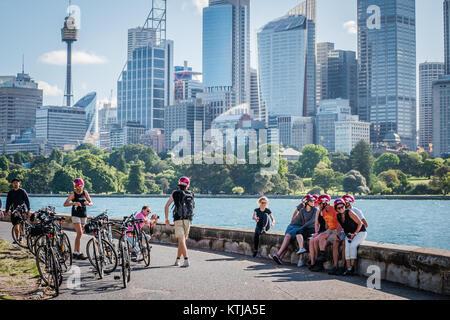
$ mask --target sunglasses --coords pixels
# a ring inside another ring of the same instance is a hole
[[[261,202],[261,204],[267,204],[267,202]]]
[[[339,206],[335,208],[338,210],[343,209],[346,207],[342,206]]]
[[[151,210],[146,210],[146,212],[151,213]]]

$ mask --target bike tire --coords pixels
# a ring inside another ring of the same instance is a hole
[[[56,296],[59,295],[59,288],[62,283],[62,274],[59,263],[57,257],[57,256],[52,248],[51,251],[52,271],[52,276],[54,284],[53,287],[55,291]]]
[[[97,243],[95,242],[95,238],[91,239],[94,240],[93,245],[94,259],[95,263],[95,267],[98,273],[99,278],[102,279],[103,279],[104,274],[103,271],[103,264],[101,260],[100,252]]]
[[[142,262],[143,260],[146,267],[150,266],[151,260],[151,250],[149,242],[145,234],[145,233],[142,232],[141,237],[141,241],[140,239],[139,244],[142,256]]]
[[[104,262],[105,264],[103,269],[105,274],[109,274],[115,271],[117,267],[118,263],[118,260],[117,253],[114,247],[109,241],[102,239],[103,248],[104,254]]]
[[[122,239],[120,239],[119,242],[119,247],[121,262],[121,271],[122,281],[124,288],[127,288],[127,282],[128,277],[127,273],[128,273],[127,261],[126,254],[127,256],[126,250],[128,249],[124,247],[126,247],[124,244]]]
[[[14,231],[15,226],[13,226],[11,230],[12,238],[14,243],[23,248],[27,249],[28,247],[26,243],[21,244],[19,240],[18,240],[16,235]],[[22,221],[20,224],[21,226],[22,224],[23,233],[21,233],[22,239],[25,238],[25,227]],[[22,241],[23,243],[23,240]]]
[[[58,251],[61,257],[61,266],[64,272],[68,271],[71,268],[73,261],[71,246],[69,238],[66,233],[62,232],[60,242],[58,242]]]
[[[45,249],[46,249],[44,245],[41,246],[39,246],[36,250],[36,265],[41,279],[46,285],[50,286],[51,284],[51,274],[48,272],[49,268],[48,263],[52,264],[48,260],[47,254]]]

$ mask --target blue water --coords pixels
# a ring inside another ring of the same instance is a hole
[[[446,200],[357,200],[355,206],[362,210],[369,224],[367,240],[370,241],[417,246],[450,250],[450,201]],[[226,199],[196,198],[195,216],[193,223],[199,225],[228,227],[254,230],[255,223],[252,219],[253,210],[257,207],[256,199]],[[164,218],[164,206],[168,198],[164,197],[158,198],[111,198],[93,197],[94,207],[88,207],[88,215],[96,215],[107,209],[111,217],[122,217],[140,210],[143,205],[150,205],[154,213],[158,213],[162,222]],[[284,232],[299,201],[287,199],[271,199],[269,205],[277,224],[271,230]],[[70,214],[70,207],[64,209],[63,204],[66,198],[56,197],[31,197],[30,201],[33,210],[49,205],[54,206],[59,213]],[[2,198],[4,207],[6,200]]]

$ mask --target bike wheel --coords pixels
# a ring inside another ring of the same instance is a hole
[[[61,233],[57,243],[59,247],[57,247],[61,262],[60,263],[63,272],[65,272],[69,270],[72,265],[72,252],[69,238],[68,238],[67,234],[63,233]]]
[[[140,242],[139,240],[139,245],[142,256],[142,261],[144,261],[146,267],[147,265],[147,268],[150,264],[151,260],[151,255],[150,257],[151,251],[150,245],[145,233],[143,232],[142,231]]]
[[[50,250],[51,254],[51,262],[52,260],[51,267],[53,283],[53,287],[56,295],[59,295],[59,288],[62,283],[62,273],[61,268],[59,263],[58,254],[52,249]]]
[[[113,246],[110,242],[103,239],[102,238],[103,250],[104,268],[104,273],[109,274],[111,273],[117,268],[118,260],[116,251]]]
[[[21,228],[19,228],[19,233],[20,231],[19,238],[16,234],[15,230],[14,230],[17,225],[12,227],[12,230],[11,230],[13,242],[21,247],[26,249],[28,248],[26,244],[23,240],[25,236],[24,233],[25,227],[23,222],[19,223],[20,226],[21,224]]]
[[[42,236],[35,237],[33,241],[32,239],[32,243],[30,246],[30,250],[35,256],[36,254],[37,248],[40,246],[45,245],[46,238],[44,235],[40,235]]]
[[[36,265],[38,269],[38,271],[43,282],[47,285],[52,286],[53,284],[52,271],[51,273],[52,267],[52,262],[47,253],[45,244],[37,248],[36,253]]]
[[[128,255],[126,251],[128,250],[126,245],[123,240],[127,241],[126,240],[121,238],[119,241],[119,247],[121,268],[121,272],[122,280],[124,288],[126,288],[127,287],[128,277],[127,255]]]
[[[103,271],[103,263],[102,254],[100,248],[99,249],[100,246],[98,242],[94,237],[93,239],[93,243],[92,248],[93,246],[93,251],[94,255],[93,256],[95,264],[95,267],[98,273],[100,279],[103,279],[104,274]]]

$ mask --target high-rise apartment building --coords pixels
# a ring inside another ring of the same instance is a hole
[[[416,31],[415,0],[358,0],[357,6],[358,18],[358,112],[361,120],[371,123],[371,142],[381,142],[389,131],[397,132],[402,142],[412,150],[416,150],[416,113]]]
[[[419,146],[429,152],[431,151],[433,128],[433,81],[437,80],[444,75],[445,64],[436,62],[426,62],[419,65],[419,97],[420,101],[419,108]]]

